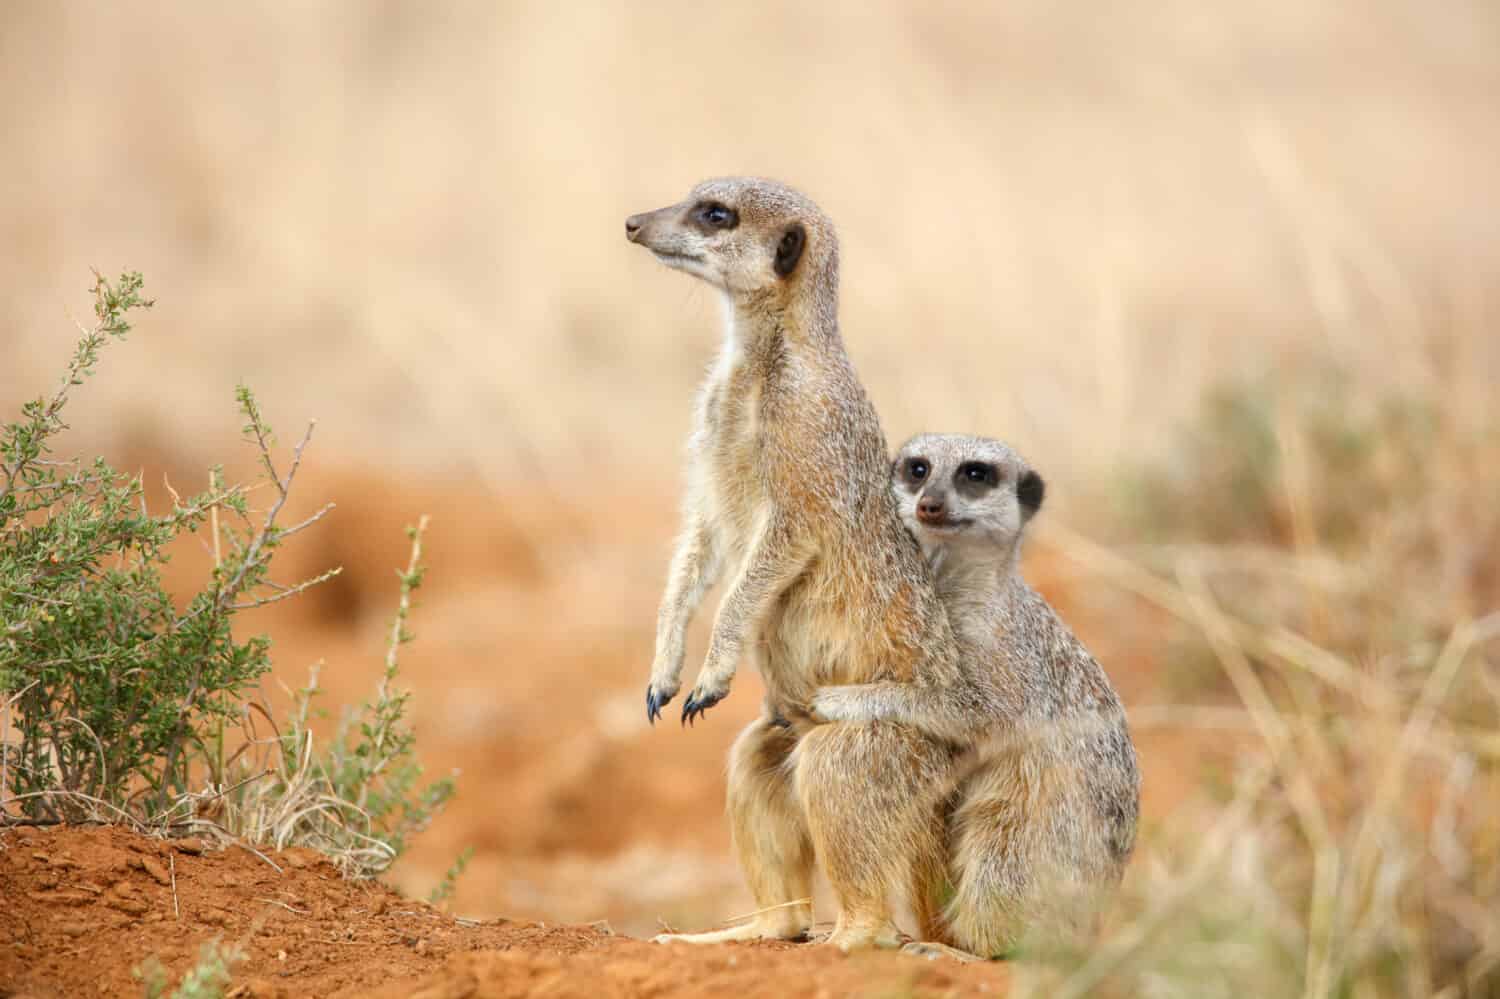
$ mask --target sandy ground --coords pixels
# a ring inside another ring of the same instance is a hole
[[[606,924],[562,926],[506,919],[462,920],[372,882],[350,882],[314,853],[301,849],[257,855],[236,847],[214,852],[196,840],[160,842],[114,828],[6,831],[0,851],[0,895],[7,901],[0,915],[0,993],[14,998],[137,994],[132,969],[154,954],[174,980],[193,965],[202,943],[217,939],[244,949],[229,997],[354,996],[404,997],[733,996],[750,994],[815,997],[900,991],[906,995],[968,995],[1000,990],[1008,972],[1000,965],[967,965],[887,953],[844,956],[816,945],[774,944],[667,948],[615,935]]]

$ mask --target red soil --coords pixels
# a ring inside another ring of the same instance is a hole
[[[976,994],[1002,990],[1008,970],[998,965],[966,965],[886,953],[846,956],[814,944],[760,944],[699,948],[682,945],[664,947],[612,934],[607,925],[560,926],[504,919],[464,921],[372,882],[347,881],[323,858],[302,848],[259,856],[236,846],[220,852],[198,841],[157,841],[118,828],[10,829],[0,832],[0,995],[30,997],[140,994],[131,970],[154,954],[175,982],[195,961],[201,944],[216,938],[245,950],[228,995],[252,997],[331,996],[436,997],[584,996],[831,996],[895,990],[914,995]]]

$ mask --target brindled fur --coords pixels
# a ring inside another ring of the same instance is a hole
[[[722,575],[730,580],[715,621],[705,662],[683,707],[683,720],[693,720],[727,694],[742,652],[758,662],[771,703],[802,714],[818,689],[877,682],[923,690],[914,725],[892,716],[875,725],[825,726],[791,739],[773,710],[744,730],[731,755],[729,805],[737,852],[763,913],[746,926],[684,938],[694,942],[798,934],[810,926],[811,908],[804,901],[814,856],[822,863],[842,909],[830,942],[844,949],[895,942],[889,899],[893,886],[905,887],[916,842],[928,835],[956,759],[951,744],[966,738],[989,699],[963,659],[924,558],[899,517],[888,483],[888,450],[881,426],[846,354],[837,323],[838,247],[833,225],[808,198],[778,183],[748,177],[702,182],[681,203],[627,219],[627,236],[671,267],[693,274],[723,292],[727,315],[723,347],[699,395],[689,450],[684,524],[661,605],[647,707],[653,718],[679,690],[687,623],[709,587]]]
[[[988,672],[985,689],[996,697],[983,712],[997,722],[963,754],[943,836],[947,885],[930,884],[927,891],[948,896],[940,922],[923,930],[975,954],[994,957],[1016,947],[1028,932],[1050,934],[1086,931],[1103,895],[1118,883],[1133,844],[1139,808],[1140,774],[1122,706],[1102,668],[1043,598],[1023,580],[1016,569],[1023,531],[1042,503],[1042,478],[1004,443],[972,436],[927,434],[912,439],[900,449],[893,464],[892,488],[904,520],[934,567],[937,590],[948,611],[963,656]],[[872,716],[889,709],[889,704],[872,706]]]

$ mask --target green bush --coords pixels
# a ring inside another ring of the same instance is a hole
[[[275,715],[252,695],[270,667],[270,640],[261,634],[237,639],[232,626],[237,613],[295,595],[337,574],[336,568],[292,586],[271,579],[271,558],[288,538],[324,518],[332,503],[296,524],[282,524],[281,516],[313,428],[311,424],[283,465],[272,433],[248,387],[236,389],[246,437],[257,457],[263,480],[248,486],[226,484],[220,467],[211,470],[209,490],[185,499],[174,494],[170,512],[152,514],[145,506],[141,480],[96,461],[56,460],[51,450],[72,391],[91,375],[103,346],[127,336],[131,312],[149,307],[139,274],[127,273],[114,282],[95,278],[95,325],[84,333],[54,394],[24,404],[20,420],[0,430],[0,694],[4,726],[0,757],[0,821],[122,820],[153,828],[204,826],[280,846],[303,842],[330,849],[355,873],[373,873],[388,865],[454,792],[451,779],[420,786],[413,734],[403,719],[408,694],[395,687],[411,593],[421,582],[420,528],[412,529],[413,559],[400,577],[400,603],[377,696],[344,724],[325,750],[317,747],[307,724],[316,683],[294,695],[295,709],[286,730],[261,739],[252,720]],[[216,562],[204,587],[179,606],[164,589],[161,571],[174,541],[196,532],[207,532]],[[247,498],[256,487],[268,487],[269,508],[252,511]]]
[[[233,790],[224,799],[230,824],[256,840],[280,847],[296,843],[312,846],[330,855],[348,872],[367,876],[384,870],[437,815],[456,790],[452,776],[419,786],[423,770],[415,755],[415,735],[403,720],[409,692],[397,688],[400,647],[413,638],[406,628],[412,595],[422,582],[421,543],[427,522],[425,517],[408,532],[413,545],[407,568],[399,573],[400,596],[375,697],[355,711],[345,713],[333,737],[320,749],[311,728],[318,688],[316,667],[308,685],[293,692],[294,707],[284,733],[251,743],[263,752],[241,755],[227,777]]]

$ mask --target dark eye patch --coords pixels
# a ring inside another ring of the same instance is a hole
[[[899,470],[901,478],[909,485],[916,486],[926,481],[931,471],[930,461],[922,457],[915,457],[906,460],[901,463]]]
[[[732,230],[739,224],[738,214],[735,210],[717,201],[704,201],[696,205],[693,214],[695,220],[701,228],[709,231]]]
[[[979,485],[993,486],[998,483],[998,473],[994,465],[982,462],[965,462],[960,465],[956,473],[956,481]]]
[[[995,488],[999,483],[999,473],[994,465],[984,462],[971,461],[960,464],[953,475],[954,486],[959,495],[971,498],[983,496]]]

